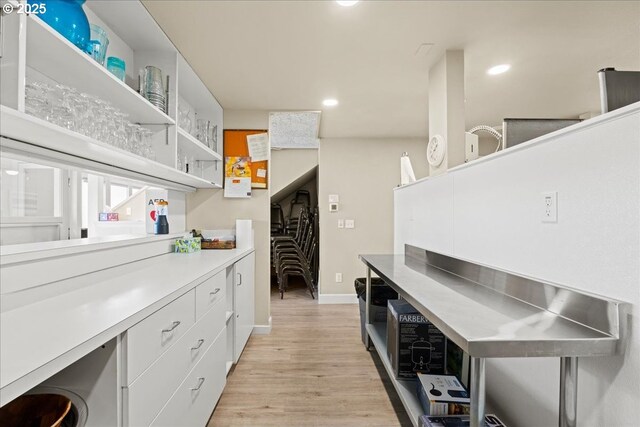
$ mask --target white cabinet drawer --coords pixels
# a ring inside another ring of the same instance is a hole
[[[159,310],[132,327],[124,334],[124,349],[126,356],[126,375],[124,380],[126,385],[130,384],[161,355],[177,341],[195,322],[194,308],[195,304],[195,291],[191,290],[185,294]]]
[[[206,315],[190,329],[167,351],[128,387],[124,389],[125,415],[125,426],[148,426],[167,401],[192,369],[201,359],[225,326],[225,302],[219,301]]]
[[[226,352],[226,333],[223,329],[201,360],[190,373],[161,411],[151,425],[156,426],[177,427],[201,427],[205,426],[222,392],[226,382],[226,370],[225,366]]]
[[[223,270],[196,287],[196,320],[200,319],[205,313],[219,301],[226,299],[226,272]]]

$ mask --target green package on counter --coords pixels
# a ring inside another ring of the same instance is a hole
[[[179,253],[192,253],[197,252],[201,250],[201,237],[195,237],[193,238],[189,238],[177,239],[175,242],[175,248],[174,252]]]

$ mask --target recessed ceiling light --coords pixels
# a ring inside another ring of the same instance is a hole
[[[512,67],[508,64],[500,64],[502,65],[497,65],[487,70],[488,75],[496,75],[501,74],[509,70]]]
[[[346,7],[350,7],[356,4],[360,0],[337,0],[336,2],[341,6]]]
[[[322,101],[323,105],[328,107],[337,106],[338,104],[338,100],[334,99],[326,99]]]
[[[14,176],[18,175],[20,173],[16,170],[5,170],[5,172],[7,175]]]

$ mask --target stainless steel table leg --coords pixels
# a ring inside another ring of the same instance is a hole
[[[485,359],[483,358],[471,357],[471,402],[470,415],[471,427],[484,427],[485,405]]]
[[[559,427],[575,427],[577,414],[577,387],[578,365],[578,357],[562,357],[560,360],[560,382]]]
[[[370,307],[372,298],[371,297],[371,269],[367,266],[366,277],[366,290],[365,295],[366,299],[365,308],[365,326],[371,323],[370,318]],[[367,350],[371,349],[370,348],[370,340],[369,335],[367,330],[365,330],[365,345]]]

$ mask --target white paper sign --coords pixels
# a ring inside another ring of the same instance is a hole
[[[251,178],[237,177],[226,177],[225,180],[224,197],[231,198],[246,198],[251,197]]]
[[[258,169],[257,172],[257,177],[261,178],[265,178],[266,176],[266,169]]]
[[[247,135],[247,143],[250,157],[252,162],[263,161],[269,160],[269,140],[268,133],[264,133],[260,134]]]

